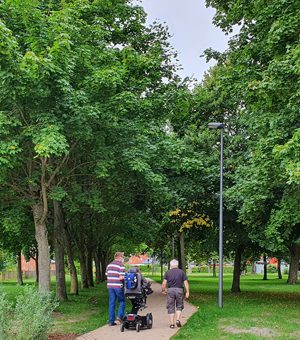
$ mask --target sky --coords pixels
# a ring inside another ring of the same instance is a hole
[[[153,23],[158,18],[162,24],[164,21],[169,28],[170,35],[174,35],[170,40],[176,51],[180,52],[178,59],[184,70],[177,72],[182,77],[193,76],[200,81],[203,77],[204,72],[211,66],[215,65],[215,62],[206,63],[205,58],[200,58],[200,56],[206,48],[212,47],[214,49],[222,52],[227,48],[227,44],[229,37],[224,34],[221,29],[217,28],[212,24],[212,20],[215,13],[215,9],[205,7],[205,0],[140,0],[137,4],[142,6],[148,15],[147,24]]]

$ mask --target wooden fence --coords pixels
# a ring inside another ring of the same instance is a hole
[[[17,280],[17,271],[0,271],[0,281],[11,280]],[[34,271],[24,271],[23,274],[23,278],[26,279],[36,278],[36,272]],[[55,276],[55,270],[51,270],[50,273],[51,276]]]

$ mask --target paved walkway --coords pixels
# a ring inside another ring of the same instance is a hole
[[[128,340],[140,340],[143,338],[149,340],[170,339],[178,330],[177,328],[173,329],[170,328],[170,319],[167,313],[166,304],[167,297],[161,293],[161,285],[153,281],[151,287],[155,292],[147,297],[147,307],[143,311],[139,311],[138,315],[145,315],[151,312],[153,316],[153,325],[152,329],[142,328],[139,333],[134,329],[125,329],[123,333],[120,330],[119,324],[116,326],[110,326],[106,325],[100,328],[78,337],[76,340]],[[182,313],[181,320],[182,325],[186,324],[187,319],[197,311],[197,308],[189,303],[185,299],[184,305],[184,309]]]

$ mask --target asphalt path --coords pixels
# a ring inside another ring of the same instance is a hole
[[[143,311],[139,311],[138,315],[144,316],[151,312],[153,316],[153,326],[151,329],[143,328],[138,332],[134,329],[126,329],[121,333],[119,323],[115,326],[106,325],[76,338],[76,340],[142,340],[140,339],[149,340],[170,339],[179,329],[175,326],[174,330],[170,328],[170,319],[166,307],[167,297],[161,293],[161,285],[152,280],[148,280],[152,283],[151,287],[154,291],[154,293],[148,296],[146,305],[147,307]],[[181,318],[182,325],[184,325],[190,316],[192,316],[197,310],[197,308],[185,300],[184,303],[184,307]]]

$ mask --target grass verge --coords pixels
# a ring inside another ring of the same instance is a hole
[[[236,339],[254,340],[266,338],[271,339],[300,339],[300,290],[298,285],[286,285],[287,275],[282,280],[278,279],[276,274],[268,274],[268,280],[263,282],[261,274],[241,276],[241,293],[235,294],[230,293],[232,281],[232,274],[224,274],[223,308],[218,308],[218,277],[214,278],[205,274],[189,274],[190,294],[189,302],[198,307],[198,311],[190,318],[186,324],[172,339],[199,339],[203,340]],[[83,334],[107,324],[108,320],[108,294],[105,282],[85,290],[79,289],[79,296],[68,296],[69,301],[60,304],[54,314],[56,320],[54,328],[48,333],[74,333]],[[1,286],[12,302],[23,288],[18,286],[15,280],[1,282]],[[130,301],[126,301],[126,311],[130,311],[131,307]],[[161,283],[160,276],[148,276]],[[24,280],[25,284],[34,284],[34,280]],[[52,277],[52,290],[55,290],[55,278]],[[66,283],[69,287],[69,277]]]

